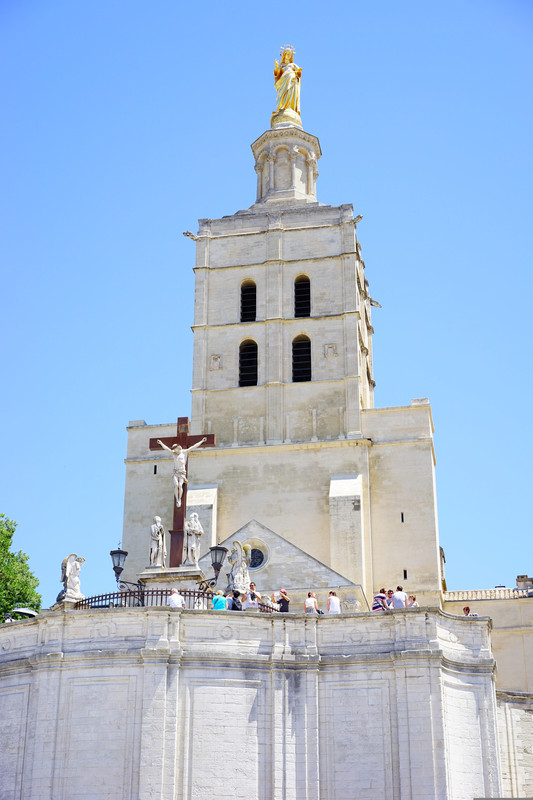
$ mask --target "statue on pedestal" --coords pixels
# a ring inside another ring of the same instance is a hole
[[[277,95],[277,101],[276,112],[288,109],[292,110],[299,114],[300,112],[300,81],[302,69],[293,63],[294,47],[287,45],[280,49],[280,54],[281,62],[275,61],[274,76]]]
[[[62,561],[61,570],[61,581],[64,587],[57,597],[56,602],[71,601],[76,602],[84,599],[84,595],[80,591],[80,576],[81,567],[85,561],[84,557],[79,557],[75,554],[71,554]]]
[[[183,560],[182,564],[185,566],[194,566],[198,568],[198,561],[200,554],[200,538],[204,532],[196,512],[192,512],[188,521],[186,521],[184,527],[185,535]]]
[[[150,564],[150,566],[161,567],[165,567],[166,555],[167,555],[166,551],[165,530],[161,522],[161,518],[158,516],[154,516],[154,522],[151,526]]]

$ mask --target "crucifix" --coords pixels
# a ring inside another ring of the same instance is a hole
[[[190,422],[187,417],[177,419],[177,435],[160,439],[150,438],[150,450],[158,450],[165,449],[172,453],[174,459],[173,480],[175,489],[174,496],[173,529],[169,531],[170,535],[170,548],[169,567],[178,567],[182,562],[184,531],[186,516],[187,474],[187,458],[190,451],[199,447],[216,445],[215,435],[211,434],[204,436],[189,434]]]

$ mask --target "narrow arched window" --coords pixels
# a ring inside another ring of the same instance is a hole
[[[239,348],[239,386],[256,386],[258,378],[258,361],[257,354],[258,350],[256,341],[251,340],[247,340],[242,342]]]
[[[293,382],[311,381],[311,342],[309,338],[303,335],[295,338],[292,344],[292,368]]]
[[[256,284],[252,281],[246,281],[241,286],[241,312],[240,321],[245,322],[256,321]]]
[[[305,276],[301,276],[295,280],[294,291],[294,296],[295,304],[294,313],[295,317],[309,317],[311,313],[310,282],[309,278]]]

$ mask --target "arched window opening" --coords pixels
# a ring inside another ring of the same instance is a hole
[[[248,340],[240,344],[239,351],[239,386],[256,386],[258,377],[257,342]]]
[[[292,347],[292,364],[293,382],[311,381],[311,342],[309,338],[305,336],[300,336],[293,340]]]
[[[241,315],[240,322],[250,322],[256,320],[256,284],[250,280],[241,285]]]
[[[295,305],[295,309],[294,311],[295,317],[309,317],[311,313],[310,282],[309,278],[303,276],[297,278],[295,281],[294,293]]]

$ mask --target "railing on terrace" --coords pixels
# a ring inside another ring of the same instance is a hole
[[[91,609],[117,608],[159,607],[168,605],[169,589],[144,589],[140,588],[130,590],[104,594],[87,598],[76,603],[74,607],[76,610]],[[190,610],[207,610],[211,608],[212,592],[204,592],[197,590],[179,590],[185,601],[185,609]],[[259,611],[270,614],[278,609],[267,604],[259,603]]]
[[[528,590],[508,588],[492,588],[494,589],[476,590],[452,591],[444,592],[444,598],[445,602],[462,601],[499,600],[505,600],[530,597]]]

